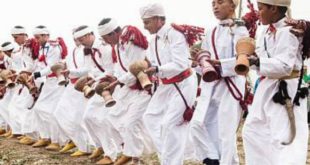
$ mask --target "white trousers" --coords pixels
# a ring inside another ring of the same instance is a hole
[[[26,87],[21,85],[17,85],[13,96],[8,108],[9,108],[10,124],[13,134],[23,134],[22,128],[24,127],[24,129],[26,129],[25,127],[30,126],[30,125],[23,125],[25,124],[26,124],[25,121],[26,118],[29,113],[28,107],[29,107],[33,100],[32,96],[30,95],[29,91]]]
[[[207,158],[220,160],[220,164],[228,165],[239,164],[237,152],[236,137],[236,131],[238,127],[240,119],[241,112],[241,108],[238,101],[233,97],[223,79],[218,84],[214,86],[212,91],[211,97],[206,97],[202,90],[202,94],[198,101],[197,110],[194,114],[194,119],[191,123],[191,135],[193,139],[193,143],[195,148],[195,154],[197,158],[201,161]],[[203,108],[202,110],[207,111],[203,123],[195,121],[196,115],[201,115],[200,113],[196,113]],[[206,100],[210,100],[208,106],[204,106]]]
[[[89,138],[87,133],[83,125],[82,119],[85,111],[87,100],[82,93],[74,89],[74,85],[70,83],[66,88],[53,114],[56,120],[57,120],[57,124],[60,129],[61,134],[65,134],[67,138],[61,141],[71,139],[78,148],[81,151],[86,152],[90,152],[89,143]]]
[[[36,114],[37,128],[41,138],[48,139],[52,137],[53,135],[53,140],[58,138],[54,138],[58,136],[59,134],[57,127],[55,129],[56,121],[52,115],[57,105],[64,90],[64,87],[58,86],[57,82],[57,78],[47,78],[45,82],[40,95],[33,109],[35,109],[34,110]]]
[[[186,107],[179,93],[173,84],[167,85],[159,85],[151,100],[143,117],[143,120],[148,131],[154,143],[159,155],[161,165],[179,165],[183,164],[184,156],[184,151],[186,147],[186,142],[188,134],[188,124],[184,123],[183,116],[183,112],[185,111]],[[197,86],[197,82],[196,75],[194,74],[188,78],[177,84],[180,89],[185,97],[189,106],[193,105],[196,97]]]
[[[277,91],[277,84],[272,80],[266,79],[261,82],[257,89],[257,92],[254,97],[254,101],[244,125],[243,132],[243,139],[245,152],[246,164],[251,165],[258,165],[262,164],[267,165],[288,165],[293,164],[299,165],[306,164],[308,141],[308,133],[307,116],[306,99],[300,99],[300,106],[294,106],[294,110],[296,127],[296,137],[292,144],[287,146],[282,144],[282,142],[287,142],[290,137],[290,126],[288,117],[285,106],[275,103],[272,100],[273,93]],[[294,97],[293,94],[297,86],[297,80],[287,80],[289,97]]]

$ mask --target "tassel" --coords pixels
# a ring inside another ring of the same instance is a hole
[[[196,41],[201,40],[202,35],[203,37],[204,32],[204,28],[195,26],[187,25],[179,25],[172,23],[171,26],[176,30],[180,32],[185,36],[186,40],[190,47],[191,46],[196,42]]]
[[[242,19],[245,23],[245,25],[249,32],[251,38],[255,38],[255,36],[257,28],[257,23],[259,19],[259,15],[257,10],[254,9],[254,7],[253,3],[250,2],[250,0],[248,0],[248,4],[247,6],[250,11],[243,16]]]
[[[65,59],[65,58],[68,54],[67,46],[66,45],[63,39],[64,38],[58,37],[57,40],[62,50],[61,54],[61,58],[64,59]]]
[[[24,46],[30,49],[31,51],[31,56],[33,60],[37,59],[39,55],[40,45],[38,41],[34,38],[30,38],[32,39],[27,40]]]
[[[287,83],[283,80],[282,79],[279,83],[279,91],[276,93],[275,94],[273,97],[273,101],[276,103],[278,103],[282,105],[285,105],[285,100],[287,99],[291,99],[289,95],[288,96],[287,87]]]
[[[124,44],[129,42],[129,41],[133,42],[133,44],[145,50],[148,48],[148,43],[146,38],[139,29],[133,26],[127,26],[125,27],[126,31],[120,36],[121,42],[121,44]]]

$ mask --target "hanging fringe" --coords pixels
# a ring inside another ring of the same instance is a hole
[[[62,50],[61,54],[61,58],[64,59],[65,59],[65,58],[68,54],[68,50],[66,45],[63,39],[64,38],[58,37],[57,40]]]
[[[292,98],[288,95],[287,86],[287,82],[283,80],[280,80],[279,83],[279,89],[277,93],[275,93],[275,95],[273,97],[273,101],[276,103],[278,103],[282,105],[285,105],[285,101],[286,99],[290,99]]]
[[[247,6],[250,11],[243,16],[242,19],[245,23],[245,25],[249,32],[251,38],[255,38],[257,27],[257,23],[259,19],[258,11],[254,9],[254,7],[253,2],[252,4],[250,0],[247,0],[248,4]]]
[[[204,34],[204,28],[196,26],[186,25],[179,25],[172,23],[171,26],[176,30],[180,32],[185,36],[186,40],[190,47],[191,46],[197,41],[202,39],[201,38]]]
[[[300,105],[299,99],[302,98],[302,99],[306,98],[309,94],[308,88],[306,87],[302,87],[301,88],[303,79],[304,71],[304,65],[303,61],[305,60],[306,56],[303,56],[302,67],[300,73],[300,75],[298,85],[297,92],[294,98],[294,99],[293,103],[298,106]]]
[[[122,44],[124,44],[129,42],[129,41],[133,42],[133,44],[145,50],[148,48],[148,43],[146,38],[139,29],[133,26],[127,25],[129,26],[125,26],[125,30],[121,36],[120,35],[121,43]]]
[[[34,58],[34,60],[38,58],[39,54],[40,46],[39,42],[34,38],[30,38],[32,39],[27,40],[24,46],[27,48],[29,48],[31,51],[31,56],[33,60]]]

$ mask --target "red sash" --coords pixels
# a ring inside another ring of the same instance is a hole
[[[70,81],[72,84],[75,84],[76,82],[79,78],[71,78]]]
[[[161,79],[162,83],[164,84],[168,84],[177,83],[182,81],[190,76],[191,76],[192,72],[190,68],[187,69],[179,74],[169,79],[165,78]]]
[[[186,108],[183,114],[183,118],[184,122],[189,122],[192,118],[194,111],[194,106],[190,107],[187,102],[185,98],[185,97],[180,89],[176,83],[172,81],[176,81],[180,82],[187,78],[191,75],[191,69],[187,69],[178,75],[170,79],[167,80],[171,80],[167,82],[171,82],[173,84],[180,95],[184,103]],[[155,51],[158,63],[161,67],[161,62],[159,56],[157,48],[157,42],[158,38],[156,36],[155,41]],[[165,79],[163,82],[164,83]]]

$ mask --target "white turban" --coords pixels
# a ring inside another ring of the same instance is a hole
[[[271,5],[280,6],[286,7],[290,7],[291,3],[291,0],[257,0],[257,2],[258,2]]]
[[[103,25],[99,25],[98,28],[98,32],[100,35],[101,36],[107,35],[108,34],[112,32],[119,26],[116,20],[115,19],[111,19],[109,22]]]
[[[14,47],[12,43],[9,43],[9,44],[3,47],[1,47],[2,51],[8,51],[14,49]]]
[[[19,27],[15,27],[11,29],[11,35],[23,34],[27,34],[26,29],[23,27],[17,28]]]
[[[271,5],[278,6],[287,7],[288,11],[287,12],[288,17],[291,17],[291,11],[290,7],[291,3],[291,0],[257,0],[257,2],[258,2]]]
[[[151,4],[150,4],[146,6],[140,8],[140,15],[142,19],[149,18],[156,16],[164,17],[165,15],[164,9],[162,5],[158,3],[153,3]]]
[[[87,27],[78,31],[74,32],[73,37],[76,39],[81,37],[85,35],[93,32],[93,30],[89,27],[87,25]]]
[[[36,27],[33,32],[34,35],[48,34],[50,34],[49,30],[45,27],[41,28]]]

